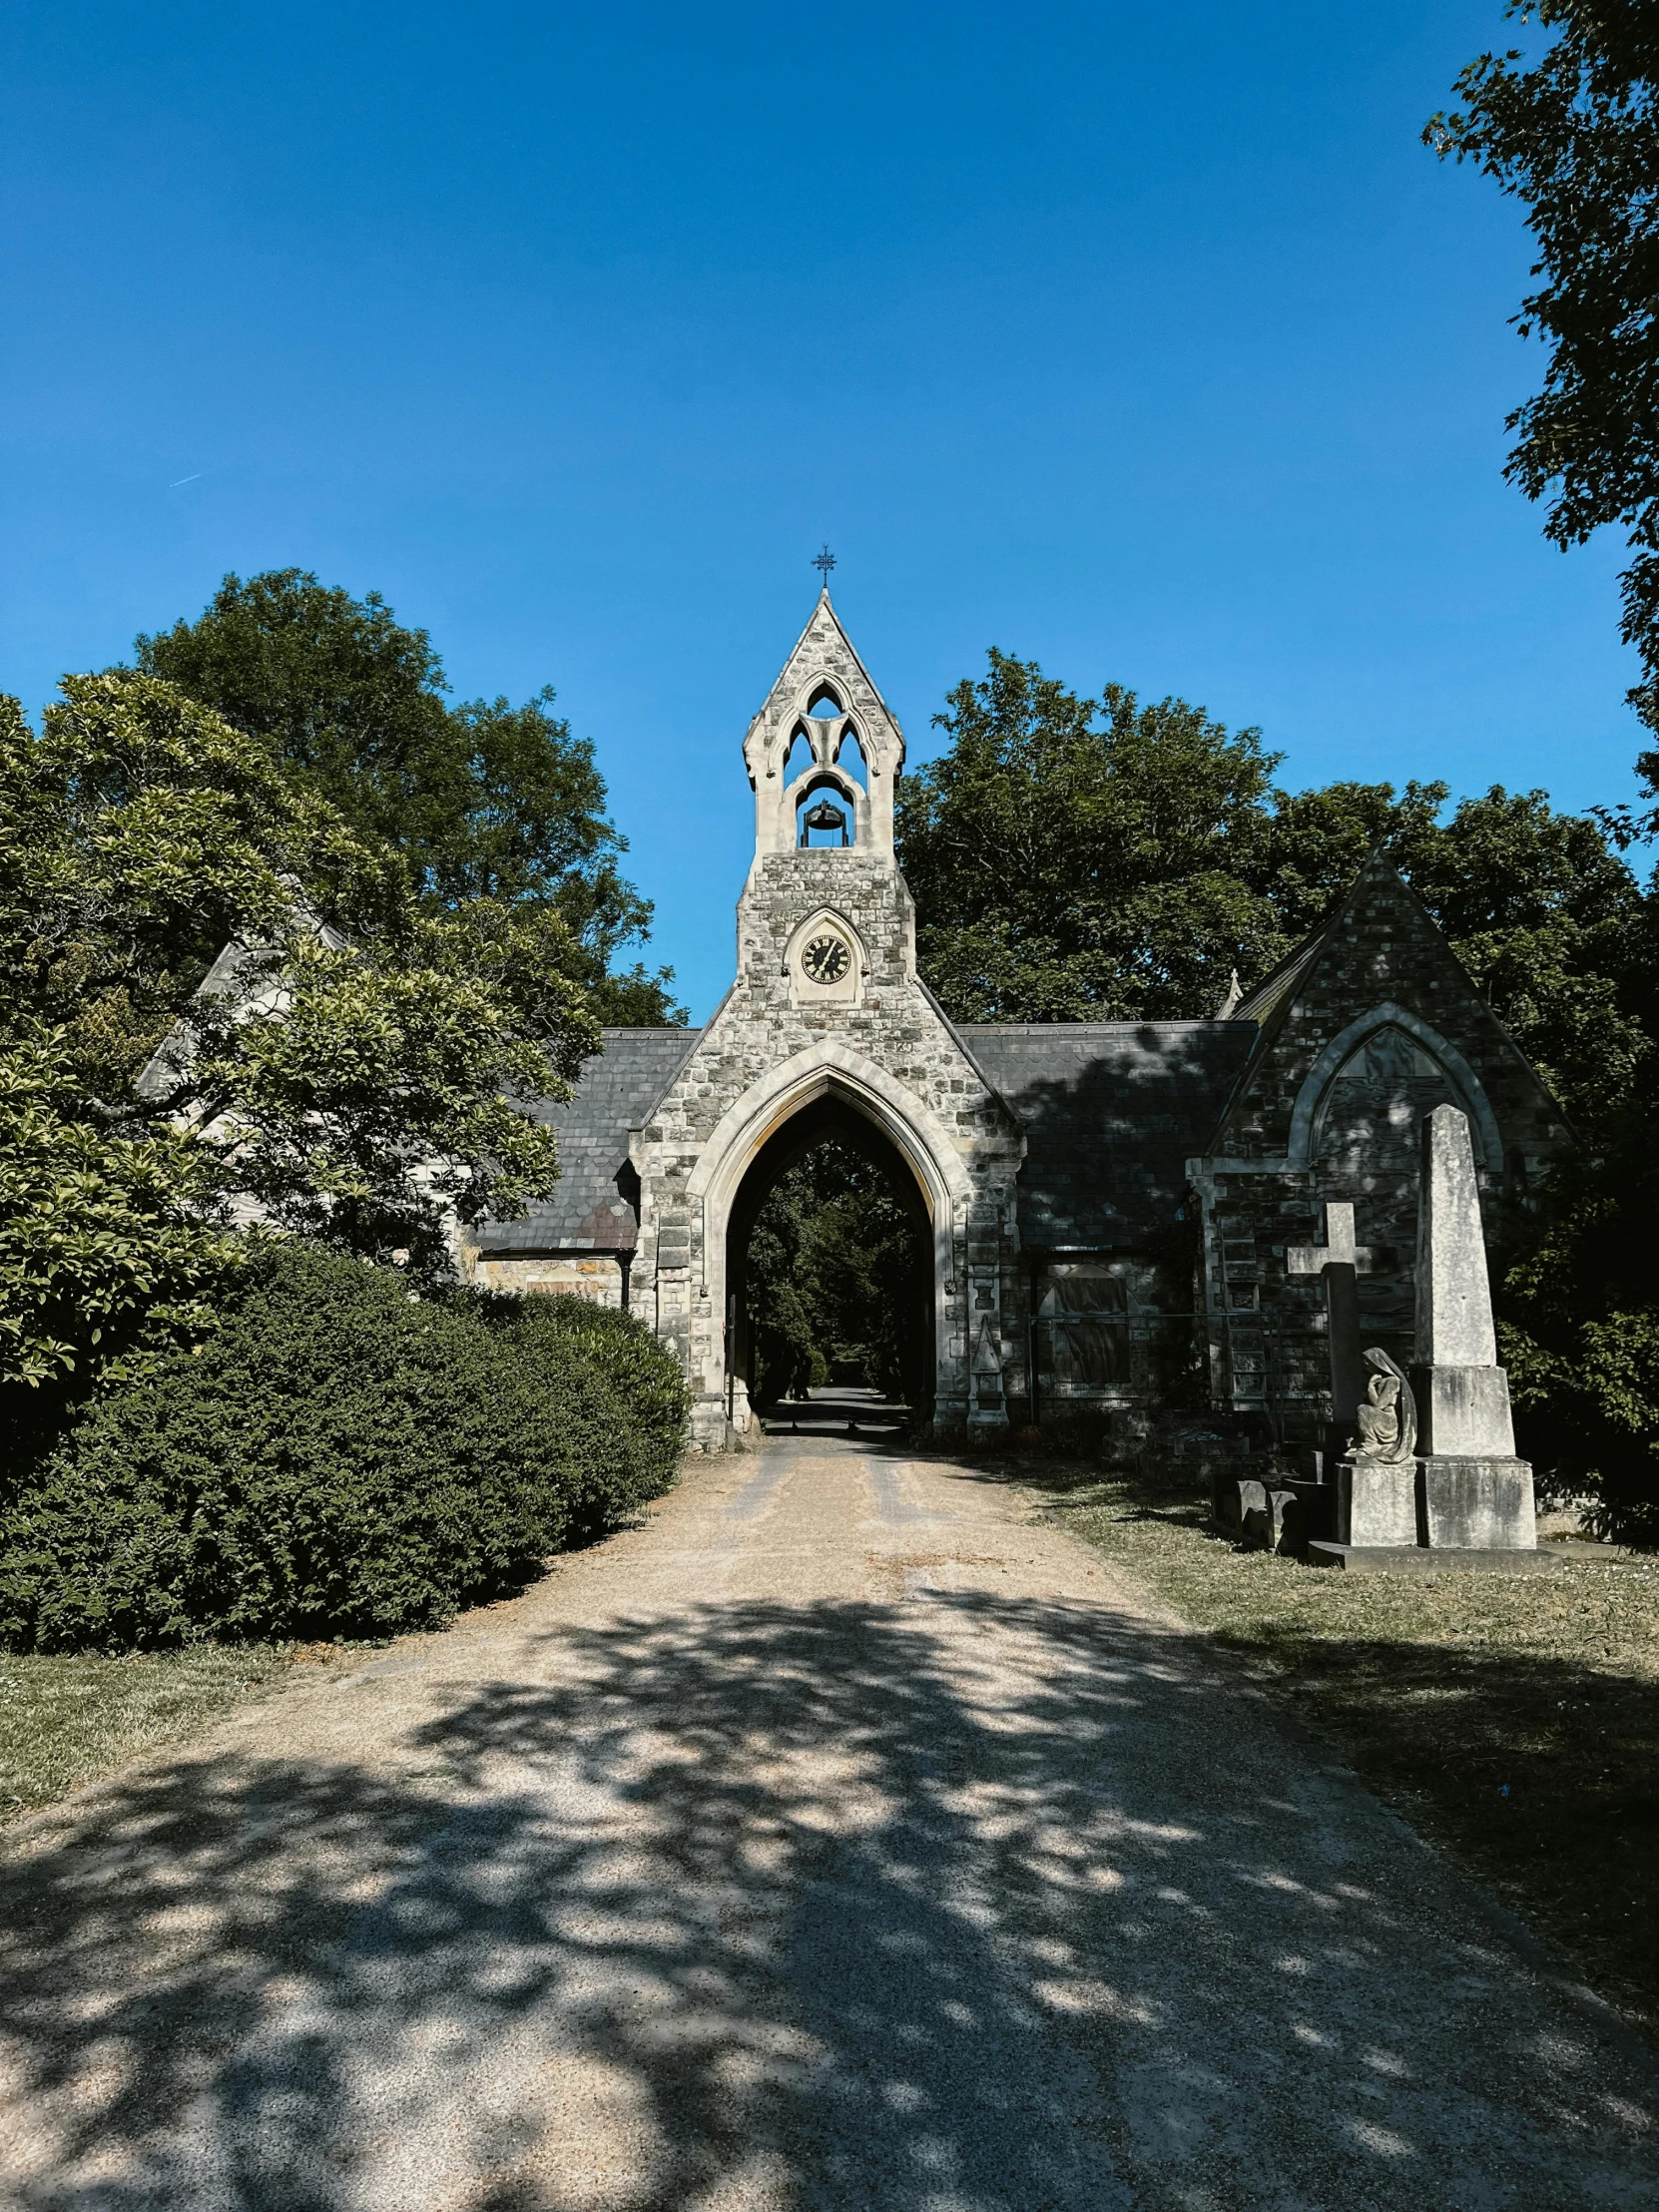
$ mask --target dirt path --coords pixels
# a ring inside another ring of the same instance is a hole
[[[537,1591],[241,1715],[184,1757],[133,1770],[12,1832],[0,1887],[1,2205],[108,2212],[1104,2212],[1119,2205],[1198,2212],[1649,2206],[1659,2200],[1656,2078],[1640,2054],[1533,1972],[1453,1875],[1340,1771],[1321,1766],[1209,1652],[1013,1493],[969,1470],[807,1437],[694,1468],[646,1526],[565,1564]]]

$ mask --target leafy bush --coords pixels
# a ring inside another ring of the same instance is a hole
[[[1659,1173],[1651,1135],[1659,1114],[1659,1072],[1649,1060],[1640,1071],[1636,1097],[1615,1117],[1600,1154],[1579,1154],[1558,1165],[1499,1290],[1500,1352],[1509,1373],[1519,1451],[1533,1461],[1541,1491],[1590,1496],[1599,1531],[1637,1545],[1659,1545],[1659,1316],[1650,1261],[1659,1227]]]
[[[671,1481],[687,1404],[675,1365],[636,1323],[557,1312],[567,1301],[528,1303],[461,1292],[417,1300],[401,1278],[295,1242],[257,1239],[220,1328],[194,1353],[171,1358],[146,1377],[94,1396],[60,1444],[10,1482],[0,1500],[0,1639],[15,1649],[146,1648],[211,1637],[377,1635],[439,1624],[464,1603],[521,1586],[551,1552],[616,1524]]]
[[[574,1525],[582,1533],[595,1532],[672,1482],[684,1444],[690,1400],[680,1370],[646,1327],[629,1315],[574,1296],[499,1296],[489,1302],[511,1358],[532,1374],[558,1375],[574,1353],[601,1377],[622,1403],[629,1425],[629,1458],[605,1469],[592,1494],[601,1516],[587,1521],[578,1511]],[[642,1486],[625,1498],[621,1488],[628,1479]]]

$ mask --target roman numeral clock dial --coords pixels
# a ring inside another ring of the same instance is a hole
[[[806,946],[803,956],[803,969],[808,979],[818,984],[828,986],[839,982],[849,969],[851,955],[845,941],[833,932],[826,931],[814,937]]]

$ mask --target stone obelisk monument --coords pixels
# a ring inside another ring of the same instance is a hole
[[[1423,1531],[1430,1549],[1536,1549],[1532,1468],[1516,1456],[1506,1375],[1498,1363],[1474,1158],[1466,1116],[1451,1105],[1440,1105],[1423,1124],[1415,1293],[1415,1355],[1410,1377],[1416,1403]]]

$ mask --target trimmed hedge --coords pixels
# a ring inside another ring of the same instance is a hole
[[[194,1356],[180,1355],[151,1377],[93,1397],[65,1438],[0,1493],[0,1640],[12,1649],[151,1648],[202,1639],[374,1636],[440,1624],[465,1603],[524,1586],[550,1554],[616,1526],[673,1480],[689,1403],[676,1365],[639,1323],[562,1298],[525,1300],[456,1290],[413,1300],[405,1279],[296,1242],[259,1239],[218,1330]]]

